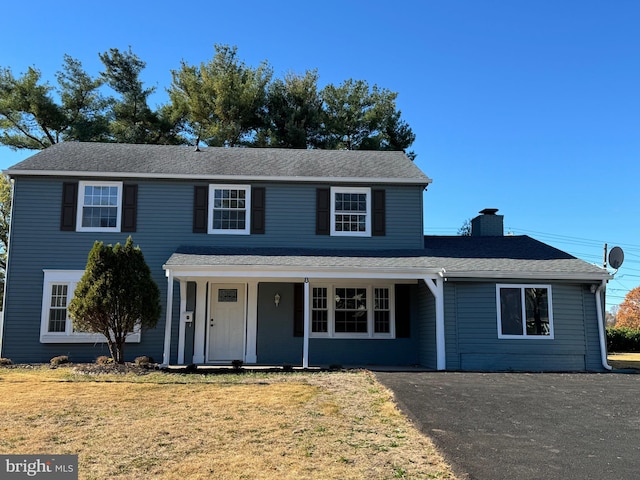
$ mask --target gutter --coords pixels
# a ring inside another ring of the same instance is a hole
[[[600,344],[601,358],[602,366],[607,370],[611,371],[612,367],[608,364],[606,342],[606,332],[604,326],[601,292],[603,291],[606,286],[606,280],[602,280],[600,286],[595,290],[596,310],[599,334],[600,338]]]

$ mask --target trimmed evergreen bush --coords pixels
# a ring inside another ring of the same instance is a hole
[[[613,327],[611,328],[607,328],[606,335],[607,333],[607,348],[609,352],[640,352],[640,330],[632,329],[623,327],[617,328]]]

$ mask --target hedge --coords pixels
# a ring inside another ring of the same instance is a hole
[[[612,327],[606,329],[607,337],[607,348],[609,352],[640,352],[640,330],[632,329],[623,327],[619,328]]]

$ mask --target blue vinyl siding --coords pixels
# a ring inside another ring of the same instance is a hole
[[[365,238],[359,237],[332,237],[315,235],[315,194],[317,185],[275,184],[262,184],[266,189],[266,233],[259,235],[222,235],[194,234],[192,230],[194,181],[131,180],[138,185],[137,231],[131,234],[135,244],[140,246],[161,291],[162,305],[166,303],[167,280],[162,265],[180,245],[196,245],[258,247],[304,247],[309,248],[372,249],[420,248],[423,242],[422,223],[416,219],[422,219],[422,186],[386,186],[386,236]],[[111,244],[125,241],[129,233],[60,232],[61,201],[63,178],[20,177],[15,179],[12,227],[5,308],[4,340],[2,354],[16,362],[45,361],[56,355],[69,354],[73,361],[88,361],[109,353],[106,344],[43,344],[39,342],[40,330],[43,269],[81,270],[85,267],[88,253],[96,240]],[[160,362],[162,358],[166,314],[164,308],[156,328],[143,333],[140,344],[126,344],[125,357],[130,360],[139,355],[148,355]],[[171,361],[176,360],[179,322],[179,285],[174,284],[174,303],[172,328]],[[348,342],[342,342],[348,352]],[[187,330],[188,340],[193,333]],[[365,359],[366,353],[357,358]]]
[[[455,369],[458,365],[461,370],[512,370],[549,371],[600,370],[597,363],[598,348],[595,318],[595,308],[585,293],[585,286],[565,283],[551,283],[553,307],[554,339],[497,339],[496,283],[448,282],[446,299],[455,294],[455,310],[448,301],[446,311],[448,331],[456,327],[457,341],[455,345],[447,344],[448,361],[447,369]]]
[[[302,361],[303,337],[293,337],[293,284],[285,283],[261,283],[259,286],[257,355],[259,364],[283,364],[300,365]],[[331,339],[311,338],[309,345],[309,360],[311,365],[325,365],[338,364],[346,366],[353,365],[393,365],[404,366],[420,364],[417,347],[418,337],[412,333],[411,338],[391,339]],[[414,333],[418,329],[416,308],[411,308],[411,328]],[[275,293],[281,294],[281,304],[276,308],[273,301]]]
[[[437,354],[435,304],[435,298],[424,282],[421,280],[415,288],[420,320],[418,326],[417,333],[420,341],[419,362],[422,366],[434,369],[437,369]]]

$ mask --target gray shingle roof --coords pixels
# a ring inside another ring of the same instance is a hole
[[[322,179],[377,181],[386,180],[390,183],[428,184],[432,181],[401,151],[353,151],[252,148],[230,148],[208,147],[197,151],[188,146],[142,145],[106,143],[63,142],[50,147],[11,167],[6,172],[12,176],[41,174],[52,175],[92,175],[128,177],[141,176],[171,178],[187,178],[290,179],[296,181],[315,181]]]
[[[527,236],[487,237],[447,237],[427,236],[425,240],[425,248],[412,250],[385,250],[371,251],[266,248],[259,249],[182,246],[166,262],[166,268],[181,270],[192,268],[221,267],[258,269],[263,268],[276,268],[309,269],[310,275],[314,269],[348,269],[397,270],[433,273],[444,269],[444,276],[448,278],[477,277],[513,279],[524,278],[551,279],[578,279],[594,281],[610,278],[606,270],[590,264]]]

